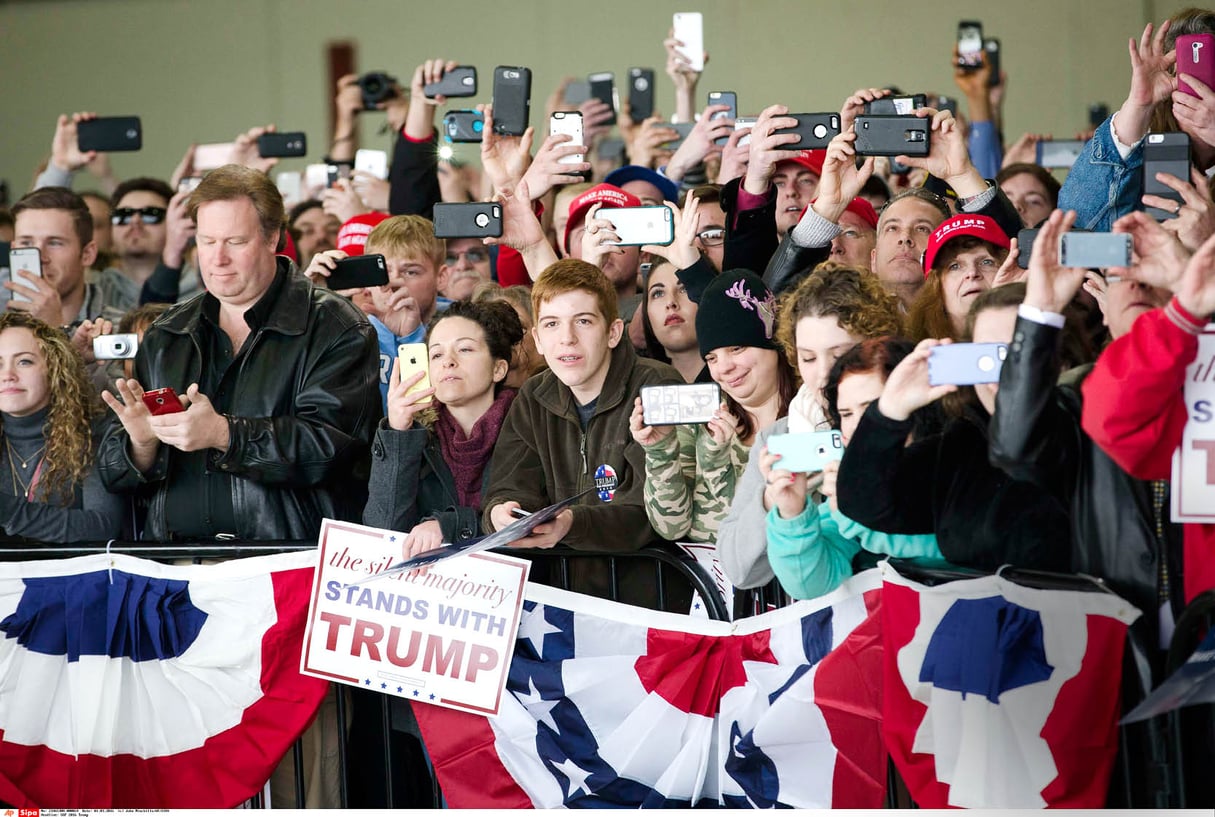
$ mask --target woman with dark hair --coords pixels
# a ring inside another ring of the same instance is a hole
[[[928,338],[961,339],[970,306],[980,294],[1000,284],[997,275],[1009,257],[1010,239],[994,220],[980,215],[958,215],[944,221],[931,234],[924,255],[925,281],[910,309],[907,321],[908,337],[916,341]]]
[[[684,284],[678,280],[675,266],[665,259],[653,264],[645,283],[644,307],[641,311],[648,357],[669,363],[690,383],[696,381],[705,367],[697,342],[696,327],[697,304],[689,298]]]
[[[1056,207],[1061,186],[1057,179],[1046,169],[1036,164],[1026,163],[1015,163],[1002,168],[996,176],[996,183],[1014,205],[1026,228],[1035,228],[1044,221]]]
[[[783,589],[795,599],[812,598],[830,592],[853,573],[856,561],[863,551],[891,556],[941,558],[935,535],[902,535],[877,532],[860,525],[839,512],[834,492],[839,461],[831,462],[823,469],[822,493],[828,500],[817,504],[809,500],[808,475],[780,469],[780,456],[765,453],[760,460],[767,484],[765,501],[771,508],[767,517],[768,559]],[[913,348],[911,341],[886,337],[862,341],[834,362],[823,391],[832,428],[839,429],[846,447],[867,405],[877,400],[891,371]]]
[[[4,440],[0,453],[0,473],[7,472],[9,479],[0,479],[0,523],[10,540],[60,543],[104,541],[121,536],[125,531],[127,501],[122,496],[109,493],[103,486],[95,468],[96,444],[101,435],[95,425],[101,415],[101,406],[81,358],[64,332],[18,310],[0,312],[0,435]]]
[[[641,398],[637,398],[629,424],[634,438],[646,451],[645,506],[652,526],[661,537],[672,540],[714,541],[720,522],[730,505],[739,476],[746,465],[750,445],[758,430],[771,424],[786,413],[796,387],[793,369],[783,357],[774,338],[777,302],[760,277],[740,269],[721,274],[708,283],[697,307],[696,330],[700,352],[722,394],[721,403],[713,419],[704,425],[645,426]]]
[[[429,355],[430,388],[410,392],[425,377],[421,371],[401,381],[398,362],[394,364],[389,386],[387,417],[382,421],[375,438],[368,501],[362,518],[366,525],[408,532],[403,543],[404,558],[479,535],[483,487],[488,483],[490,458],[504,419],[516,392],[503,385],[516,344],[523,338],[523,328],[515,309],[505,301],[481,302],[456,302],[432,318],[426,333]]]
[[[925,339],[893,369],[878,400],[868,406],[852,436],[839,468],[836,488],[839,511],[858,523],[891,534],[935,534],[943,557],[956,564],[991,570],[1006,565],[1065,572],[1071,569],[1071,526],[1068,511],[1056,497],[1034,484],[1014,480],[989,462],[988,426],[995,407],[996,383],[982,383],[976,386],[930,385],[928,373],[932,349],[951,343],[950,339]],[[1025,284],[1017,283],[988,290],[976,298],[969,312],[965,337],[977,343],[1011,343],[1019,306],[1025,298]],[[906,446],[914,412],[943,398],[950,418],[941,434]]]

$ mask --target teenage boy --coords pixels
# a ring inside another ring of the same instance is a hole
[[[622,341],[625,325],[618,315],[615,288],[594,264],[567,258],[548,267],[533,284],[534,340],[550,368],[525,382],[502,427],[491,462],[491,480],[483,505],[483,522],[487,532],[501,529],[515,520],[512,509],[534,511],[592,487],[599,466],[607,466],[619,480],[612,499],[604,502],[593,492],[512,546],[523,548],[550,548],[559,543],[581,550],[634,551],[659,538],[650,526],[643,504],[644,452],[629,433],[629,417],[642,386],[683,383],[681,376],[669,365],[638,357],[630,344]],[[652,565],[622,561],[617,571],[618,600],[654,607],[658,598]],[[570,564],[571,590],[606,597],[610,588],[610,573],[600,561],[577,558]]]

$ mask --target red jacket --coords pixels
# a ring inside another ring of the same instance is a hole
[[[1173,453],[1180,445],[1188,414],[1184,400],[1184,383],[1187,367],[1195,360],[1204,321],[1189,314],[1174,298],[1167,307],[1147,313],[1136,320],[1130,332],[1108,345],[1082,387],[1084,399],[1082,428],[1111,458],[1134,477],[1145,480],[1170,479]],[[1185,524],[1184,529],[1184,589],[1187,602],[1205,590],[1215,588],[1215,524]]]

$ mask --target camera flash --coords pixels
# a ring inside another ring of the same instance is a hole
[[[454,154],[453,149],[449,146],[445,145],[438,148],[438,155],[441,160],[450,160]]]

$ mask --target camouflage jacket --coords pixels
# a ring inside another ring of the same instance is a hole
[[[717,446],[705,425],[678,425],[675,433],[646,449],[644,500],[647,515],[655,531],[665,539],[676,541],[711,542],[716,540],[719,526],[730,507],[737,481],[747,464],[749,448],[734,437],[726,446]]]

